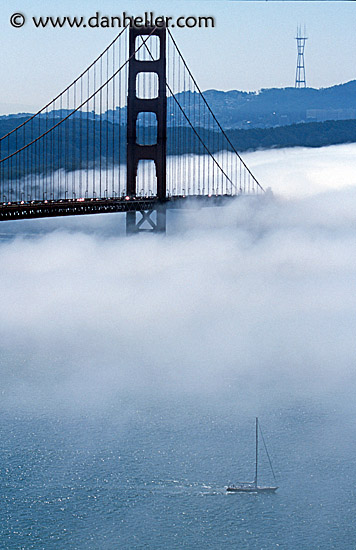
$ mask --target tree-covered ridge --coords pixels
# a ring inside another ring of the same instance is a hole
[[[40,139],[41,147],[30,146],[20,162],[16,162],[16,156],[2,166],[2,176],[9,174],[11,178],[21,177],[24,164],[34,172],[49,172],[63,168],[74,170],[92,167],[103,161],[109,166],[126,162],[126,127],[106,121],[91,120],[85,121],[67,119],[66,123],[57,128],[57,140],[54,146],[49,133],[46,146]],[[248,130],[227,130],[227,135],[234,146],[239,152],[276,148],[281,148],[301,146],[306,147],[319,147],[336,144],[356,142],[356,120],[344,120],[340,121],[328,121],[320,123],[295,124],[287,126],[270,128],[255,128]],[[168,127],[167,151],[169,155],[202,153],[202,148],[191,128],[183,127],[178,128]],[[25,145],[28,141],[20,130],[12,135],[12,139],[6,142],[1,151],[1,159]],[[209,145],[210,152],[217,152],[221,147],[221,140],[218,133],[198,127],[197,131],[204,142]],[[25,118],[0,118],[0,134],[3,135],[20,124]],[[40,134],[41,128],[38,120],[33,120],[31,131],[32,139]],[[173,139],[171,134],[179,131],[179,140]]]
[[[238,128],[263,127],[292,124],[291,123],[347,119],[356,118],[356,80],[327,88],[316,89],[312,88],[283,88],[263,89],[256,93],[250,93],[235,91],[224,92],[213,90],[209,90],[203,93],[221,124],[226,128]]]
[[[263,89],[258,92],[245,92],[236,90],[228,91],[208,90],[203,93],[205,97],[217,118],[225,129],[246,129],[258,127],[263,128],[288,125],[301,122],[321,122],[327,120],[339,120],[356,119],[356,80],[326,88],[317,89],[311,88],[281,88]],[[184,111],[195,126],[205,126],[209,129],[209,117],[203,117],[197,108],[199,101],[196,93],[185,91],[176,96],[180,104],[184,106]],[[126,107],[108,111],[102,115],[102,119],[114,123],[123,124],[126,119]],[[167,104],[168,122],[169,126],[185,123],[181,116],[177,121],[177,111],[175,101],[172,97],[168,97]],[[99,116],[90,111],[81,115],[92,120],[97,120]],[[57,110],[55,115],[59,117],[70,113],[63,109],[61,113]],[[7,119],[16,118],[20,115],[8,115],[8,117],[0,117],[0,121]]]

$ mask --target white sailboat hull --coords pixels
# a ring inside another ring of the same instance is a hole
[[[225,490],[228,492],[253,493],[274,493],[279,488],[276,486],[230,486]]]

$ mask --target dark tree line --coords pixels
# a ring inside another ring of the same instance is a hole
[[[46,173],[60,169],[71,171],[96,166],[100,161],[103,167],[126,162],[126,127],[106,121],[69,119],[47,135],[5,163],[0,164],[2,176],[15,178],[29,172]],[[271,128],[243,130],[228,130],[226,133],[234,147],[240,152],[262,149],[293,147],[297,146],[314,147],[345,143],[356,142],[356,120],[344,120],[290,125]],[[195,154],[204,154],[205,150],[191,128],[185,127],[176,128],[168,127],[167,150],[168,155]],[[3,140],[0,153],[2,159],[31,141],[46,130],[44,120],[36,120],[11,135],[11,139]],[[212,153],[222,149],[222,141],[220,134],[198,127],[197,132]],[[0,135],[4,135],[22,122],[24,118],[0,118]],[[154,141],[154,128],[150,127],[145,130],[147,140]]]

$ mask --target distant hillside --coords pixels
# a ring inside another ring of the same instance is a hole
[[[240,152],[250,150],[278,148],[286,148],[299,146],[304,147],[321,147],[331,145],[356,142],[356,120],[342,120],[340,121],[331,121],[307,123],[302,123],[279,127],[269,128],[255,128],[248,130],[228,130],[227,134],[234,145]]]
[[[356,79],[347,83],[320,89],[306,88],[262,89],[259,93],[250,92],[230,91],[226,92],[210,90],[203,93],[223,127],[230,128],[268,127],[286,125],[301,122],[319,122],[327,120],[342,120],[356,118]]]
[[[300,89],[290,88],[283,88],[263,89],[258,92],[244,92],[235,90],[226,92],[214,90],[205,90],[204,95],[221,125],[227,129],[267,128],[305,122],[321,122],[327,120],[341,120],[356,119],[356,79],[347,83],[321,89],[307,88]],[[191,92],[183,92],[177,96],[186,114],[196,126],[208,125],[208,117],[205,119],[197,108],[199,97]],[[176,114],[175,102],[169,96],[167,109],[169,126],[188,125],[184,118],[177,119]],[[107,111],[102,116],[104,120],[121,124],[126,121],[126,108]],[[11,126],[11,120],[20,115],[9,115],[5,117],[0,117],[0,121],[8,119]],[[92,112],[84,115],[92,120],[100,118]],[[64,109],[53,114],[56,116],[64,116],[68,112]],[[21,116],[29,116],[27,113]]]
[[[48,173],[67,166],[68,170],[73,170],[95,165],[107,158],[108,166],[126,162],[126,128],[122,126],[120,131],[119,125],[95,120],[89,121],[86,131],[81,133],[79,122],[74,123],[69,119],[66,127],[61,127],[60,139],[61,149],[49,147],[46,151],[46,164]],[[270,128],[234,129],[227,130],[227,134],[234,147],[240,152],[252,150],[301,146],[308,147],[318,147],[335,144],[356,142],[356,120],[347,120],[343,121],[328,121],[320,123],[295,124],[287,126]],[[176,139],[171,139],[175,128],[168,127],[168,144],[167,151],[169,155],[200,153],[201,148],[191,128],[183,128],[179,130],[181,138],[178,143]],[[204,129],[198,129],[199,134],[205,143],[209,143],[209,149],[213,152],[220,150],[221,144],[220,134]],[[26,161],[27,166],[33,167],[33,171],[40,171],[42,166],[35,148],[31,147],[27,152]],[[10,130],[18,125],[24,118],[0,118],[0,135],[4,135]],[[22,131],[7,144],[5,151],[6,156],[25,145]],[[11,173],[11,177],[16,178],[22,175],[22,166],[15,163],[8,163],[2,169],[3,177]],[[106,139],[100,141],[100,128],[107,137],[107,143],[115,143],[115,147],[106,148]],[[33,124],[33,138],[39,135],[40,129],[39,124]],[[90,142],[90,147],[87,148],[86,135],[95,136],[95,146],[94,140]]]

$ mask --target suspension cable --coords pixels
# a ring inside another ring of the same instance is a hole
[[[171,95],[176,103],[193,131],[209,155],[213,160],[227,180],[237,189],[237,187],[225,172],[213,155],[209,150],[203,141],[183,109],[178,101],[175,96],[171,88],[166,81],[166,86],[171,94]],[[145,47],[150,55],[152,60],[154,59],[147,45],[145,42],[142,42],[141,47],[145,43]],[[142,34],[140,39],[143,41]],[[179,54],[179,49],[178,52]]]
[[[219,128],[225,137],[232,149],[234,151],[245,168],[249,173],[263,192],[264,190],[261,185],[252,173],[234,146],[222,127],[214,114],[202,92],[190,70],[169,28],[166,28],[177,50],[179,55],[181,58],[183,63],[195,85],[201,96],[209,111],[213,117]]]
[[[140,46],[131,54],[128,58],[111,77],[94,92],[82,103],[70,113],[56,124],[29,143],[24,146],[23,147],[0,160],[0,164],[11,158],[15,155],[19,153],[38,141],[53,130],[59,126],[68,119],[76,112],[79,110],[92,99],[112,80],[116,77],[119,72],[123,69],[136,54],[141,48],[153,33],[156,28],[155,27]]]
[[[63,95],[65,93],[92,68],[111,47],[122,35],[125,31],[129,25],[126,25],[123,29],[115,38],[96,59],[69,85],[51,101],[48,103],[37,112],[27,119],[25,121],[2,137],[0,137],[0,141],[1,141],[22,127],[44,111],[47,108]]]

